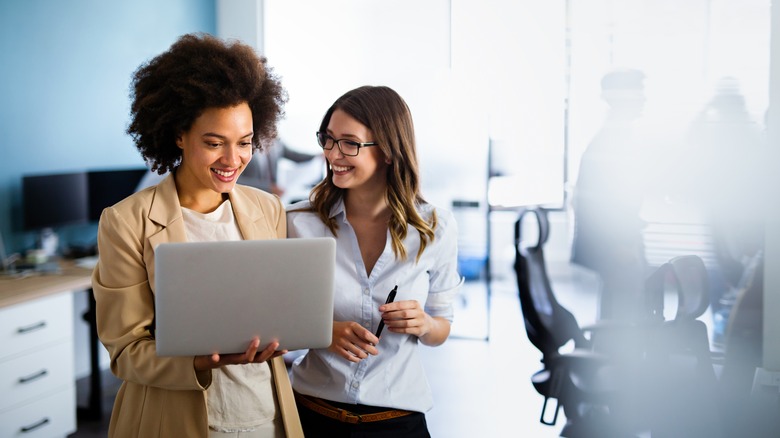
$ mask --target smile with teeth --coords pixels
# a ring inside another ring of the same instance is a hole
[[[218,169],[212,169],[213,172],[223,177],[230,177],[234,175],[236,171],[237,170],[227,171],[226,171]]]
[[[348,166],[339,166],[332,164],[331,165],[331,169],[335,172],[344,172],[348,171],[354,167]]]

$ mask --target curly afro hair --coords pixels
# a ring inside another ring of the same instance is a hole
[[[175,168],[181,161],[181,150],[176,145],[176,138],[191,127],[195,120],[208,108],[227,108],[246,102],[251,109],[253,120],[253,149],[258,150],[270,146],[277,134],[276,123],[284,115],[283,106],[288,98],[278,78],[267,64],[266,58],[257,54],[252,47],[236,41],[224,41],[208,34],[188,34],[181,37],[166,51],[142,65],[135,71],[131,84],[131,121],[126,131],[134,140],[138,149],[152,170],[162,174]]]

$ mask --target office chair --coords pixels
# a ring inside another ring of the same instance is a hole
[[[527,335],[532,344],[541,351],[543,368],[531,377],[532,384],[538,393],[544,397],[540,421],[547,425],[556,425],[559,410],[563,408],[567,421],[560,435],[568,437],[587,436],[621,436],[615,429],[619,422],[611,421],[610,416],[621,408],[610,405],[616,390],[617,380],[610,377],[612,364],[605,356],[593,351],[591,339],[585,336],[589,330],[592,334],[595,327],[582,329],[573,314],[557,301],[547,274],[543,247],[549,236],[549,224],[546,211],[540,207],[522,211],[515,223],[515,266],[521,308]],[[522,241],[521,233],[523,220],[527,213],[533,215],[538,225],[538,242],[529,246]],[[560,352],[561,348],[571,340],[575,344],[572,352]],[[552,418],[548,418],[547,411],[550,400],[556,403]]]
[[[653,436],[668,437],[680,436],[691,437],[721,437],[721,430],[717,413],[717,383],[706,323],[699,320],[710,304],[707,270],[700,257],[693,255],[673,257],[647,278],[645,293],[648,305],[648,318],[658,323],[644,342],[644,359],[641,364],[640,374],[645,382],[640,389],[646,399],[645,408]],[[676,292],[677,308],[673,319],[666,320],[663,314],[666,292]]]
[[[693,256],[677,257],[662,266],[646,280],[646,312],[634,321],[602,322],[593,326],[580,327],[574,316],[557,301],[547,274],[543,247],[549,236],[549,224],[545,209],[535,208],[522,211],[515,223],[515,265],[520,303],[528,338],[542,353],[543,368],[531,377],[535,390],[544,397],[540,422],[553,426],[562,407],[567,420],[560,434],[566,437],[611,437],[634,436],[651,431],[654,436],[716,437],[712,392],[714,375],[710,355],[706,326],[698,319],[708,307],[706,270],[700,258]],[[676,288],[678,305],[674,319],[666,321],[663,315],[665,294],[670,283]],[[538,227],[538,241],[528,246],[522,239],[522,223],[527,216],[535,217]],[[562,352],[560,348],[573,341],[574,351]],[[549,420],[548,405],[553,400],[557,403]]]
[[[662,323],[658,327],[654,341],[648,346],[666,354],[690,354],[699,359],[696,365],[701,367],[701,371],[713,374],[712,366],[712,353],[709,346],[709,339],[706,324],[698,319],[707,309],[710,303],[707,271],[702,259],[695,255],[686,255],[673,258],[650,275],[646,281],[645,294],[648,305],[648,318]],[[671,286],[677,297],[677,308],[674,318],[667,321],[664,316],[665,297]]]

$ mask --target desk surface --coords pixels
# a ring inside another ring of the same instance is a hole
[[[43,275],[39,274],[21,277],[0,276],[0,308],[9,306],[49,295],[70,291],[77,291],[91,288],[91,278],[92,270],[75,266],[72,261],[63,261],[61,273]]]

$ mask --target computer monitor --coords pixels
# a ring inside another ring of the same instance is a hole
[[[0,271],[4,272],[9,270],[9,266],[10,262],[6,251],[2,235],[2,232],[0,232]]]
[[[89,209],[88,216],[89,220],[94,222],[98,221],[104,208],[111,206],[137,191],[139,184],[148,171],[145,167],[137,168],[112,170],[89,171],[87,174],[88,180],[88,200]]]
[[[30,231],[48,229],[68,225],[82,224],[88,222],[88,202],[87,191],[88,183],[87,174],[83,172],[73,173],[33,175],[22,176],[23,229]]]

